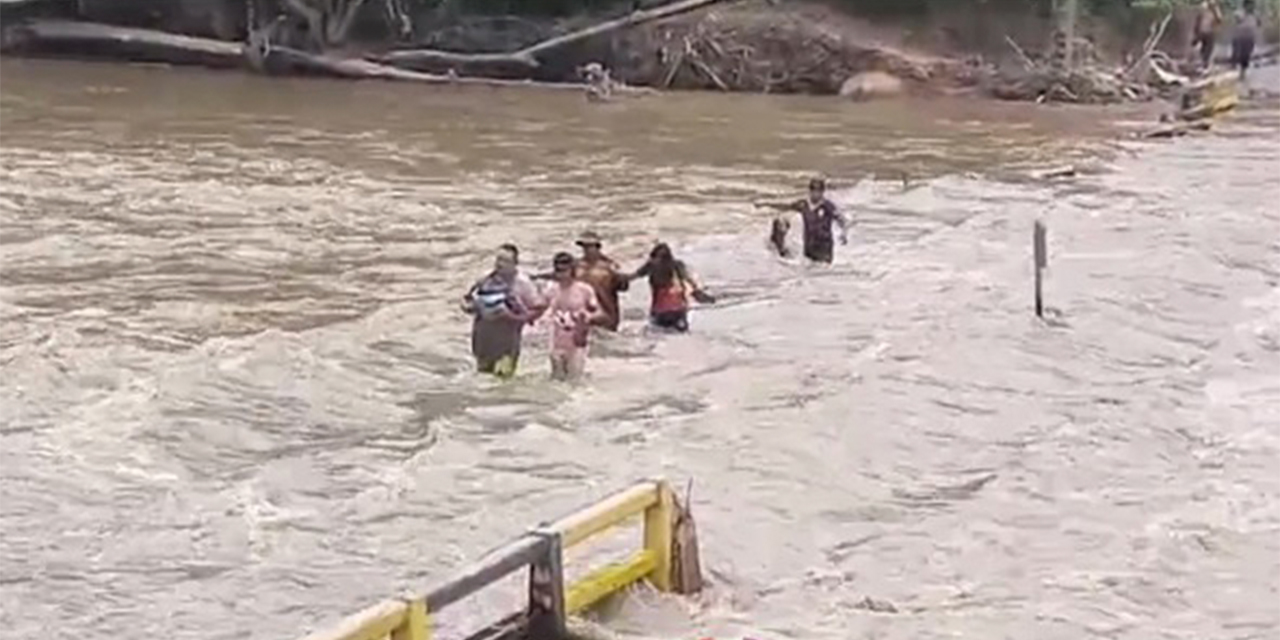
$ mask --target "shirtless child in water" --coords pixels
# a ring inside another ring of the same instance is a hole
[[[599,321],[604,315],[593,287],[576,279],[576,262],[572,255],[563,252],[556,254],[553,260],[553,277],[555,282],[546,293],[549,304],[547,313],[552,323],[551,331],[550,357],[552,378],[556,380],[577,380],[584,374],[591,323]]]

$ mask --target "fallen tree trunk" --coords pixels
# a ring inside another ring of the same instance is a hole
[[[19,53],[53,53],[103,56],[141,61],[229,68],[249,67],[274,73],[299,73],[338,78],[412,82],[436,85],[462,85],[554,89],[587,92],[586,84],[557,83],[481,78],[468,78],[411,71],[356,58],[345,58],[313,53],[256,40],[249,48],[236,43],[170,34],[152,30],[64,20],[36,20],[6,28],[6,49]],[[650,88],[614,86],[612,91],[635,94],[655,93]]]
[[[263,60],[267,68],[339,78],[381,80],[422,83],[436,85],[458,85],[536,88],[566,90],[586,92],[589,86],[582,84],[539,82],[528,80],[509,80],[486,78],[464,77],[426,73],[403,69],[356,58],[342,58],[320,54],[314,54],[288,47],[272,46],[266,50]],[[617,87],[613,90],[629,91],[636,93],[647,93],[652,90],[640,88]]]
[[[269,46],[260,53],[264,68],[296,73],[304,73],[339,78],[412,82],[435,85],[447,85],[534,88],[577,91],[587,93],[591,86],[585,84],[496,79],[433,74],[403,69],[356,58],[343,58],[320,54],[315,54],[287,47]],[[658,93],[650,88],[614,85],[612,91],[633,94]]]
[[[84,55],[104,55],[138,61],[198,65],[219,68],[234,68],[243,65],[243,46],[239,43],[173,34],[152,30],[64,20],[33,20],[6,27],[4,41],[6,51]]]
[[[379,61],[408,68],[455,68],[460,67],[465,69],[501,67],[529,72],[541,66],[538,56],[562,47],[619,30],[697,10],[714,4],[737,0],[681,0],[655,8],[635,11],[621,18],[607,21],[559,36],[547,39],[513,52],[505,53],[462,53],[430,49],[412,49],[391,52],[375,58]]]

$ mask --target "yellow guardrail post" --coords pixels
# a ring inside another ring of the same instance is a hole
[[[425,596],[415,596],[408,600],[404,620],[401,626],[391,633],[390,640],[431,640],[430,620],[426,604]]]
[[[664,480],[655,481],[657,497],[656,503],[646,509],[644,517],[644,544],[646,551],[650,552],[654,560],[653,570],[647,577],[654,587],[663,592],[672,591],[672,563],[673,537],[675,521],[674,512],[674,495],[668,483]]]

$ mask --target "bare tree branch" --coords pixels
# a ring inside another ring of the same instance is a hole
[[[429,49],[402,50],[383,55],[378,60],[397,66],[412,68],[435,65],[476,66],[502,65],[529,70],[536,69],[539,65],[538,56],[559,48],[626,28],[685,13],[723,2],[732,2],[738,0],[681,0],[651,9],[637,10],[623,17],[607,21],[563,35],[547,39],[514,52],[469,54]]]

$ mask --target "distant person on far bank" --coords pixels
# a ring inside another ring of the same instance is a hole
[[[655,327],[680,332],[688,331],[689,296],[699,302],[710,304],[715,303],[715,298],[704,290],[695,280],[684,262],[675,257],[670,247],[665,243],[658,243],[651,251],[648,261],[633,274],[632,278],[647,278],[651,289],[650,323]]]
[[[1202,0],[1197,8],[1193,30],[1193,37],[1192,46],[1198,50],[1202,71],[1206,71],[1210,68],[1215,47],[1217,31],[1223,19],[1222,13],[1217,0]]]
[[[1260,22],[1256,13],[1254,0],[1245,0],[1241,9],[1236,13],[1232,36],[1232,65],[1239,70],[1239,77],[1241,81],[1245,80],[1255,45],[1260,35]]]
[[[514,376],[520,354],[523,328],[538,318],[546,306],[531,280],[518,271],[518,248],[511,244],[503,244],[495,256],[493,270],[474,284],[463,297],[461,308],[473,317],[471,344],[478,371],[506,378]]]
[[[848,220],[831,200],[826,197],[827,184],[824,178],[814,178],[809,181],[807,198],[792,201],[755,203],[759,206],[782,212],[798,212],[801,218],[803,237],[803,252],[806,258],[816,262],[831,263],[834,257],[835,236],[833,226],[839,226],[839,240],[842,245],[847,244]],[[770,237],[770,242],[774,249],[784,256],[789,254],[784,241],[791,225],[784,219],[780,217],[773,220]]]

